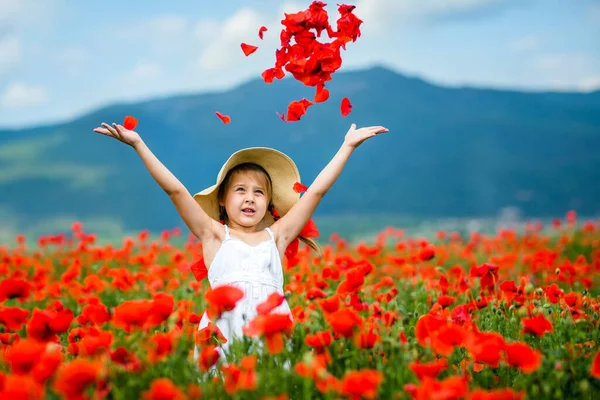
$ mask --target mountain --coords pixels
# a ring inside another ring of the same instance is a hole
[[[194,193],[214,183],[218,170],[232,152],[243,147],[264,146],[280,149],[296,160],[304,183],[309,184],[337,151],[350,124],[386,126],[391,132],[364,143],[351,158],[337,182],[320,205],[316,215],[386,213],[402,214],[425,218],[496,215],[504,207],[518,207],[525,216],[562,216],[569,208],[590,216],[600,211],[600,91],[590,93],[526,92],[459,87],[442,87],[380,67],[336,73],[327,85],[332,95],[327,102],[313,105],[299,122],[283,123],[274,112],[285,112],[289,101],[313,97],[315,91],[288,77],[269,85],[258,78],[228,91],[175,96],[141,102],[111,105],[63,123],[19,130],[0,130],[0,216],[5,225],[25,229],[32,226],[54,229],[54,225],[77,219],[129,230],[160,230],[181,224],[169,199],[157,186],[134,151],[116,140],[91,132],[102,122],[121,122],[126,114],[139,118],[137,130],[157,157]],[[354,107],[348,118],[340,116],[340,100],[347,95]],[[225,125],[214,115],[216,110],[232,117],[232,124]]]

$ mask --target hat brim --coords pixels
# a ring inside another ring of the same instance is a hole
[[[197,193],[193,197],[197,202],[210,217],[218,221],[220,216],[219,213],[218,190],[228,172],[234,167],[240,164],[247,163],[254,163],[264,168],[271,178],[272,186],[272,202],[276,211],[280,216],[284,216],[299,199],[300,195],[293,190],[294,183],[301,182],[299,172],[295,164],[292,159],[283,153],[274,149],[262,147],[254,147],[240,150],[231,155],[221,169],[219,173],[215,184]],[[271,216],[267,214],[266,218],[271,220],[266,224],[270,225],[273,221]]]

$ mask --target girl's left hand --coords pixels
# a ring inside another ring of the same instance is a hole
[[[379,134],[389,132],[389,130],[382,126],[377,126],[365,127],[357,129],[355,124],[352,124],[345,137],[344,143],[352,148],[356,148],[366,140]]]

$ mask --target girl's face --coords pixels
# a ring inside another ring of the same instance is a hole
[[[267,191],[268,178],[261,173],[252,171],[238,172],[233,174],[226,190],[224,204],[229,222],[232,227],[238,227],[242,229],[251,229],[256,227],[263,219],[267,211],[269,200],[269,194]]]

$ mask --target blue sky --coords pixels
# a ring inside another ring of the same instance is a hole
[[[273,65],[283,13],[304,10],[311,1],[237,0],[214,1],[182,0],[174,2],[139,0],[125,2],[113,0],[99,2],[66,0],[0,0],[0,127],[21,127],[61,121],[113,102],[132,101],[173,94],[227,89],[251,78],[259,77],[263,70]],[[525,90],[553,90],[586,91],[600,89],[600,0],[355,0],[355,14],[364,20],[361,38],[347,46],[341,71],[377,64],[445,86],[471,86]],[[249,57],[244,57],[239,46],[242,41],[257,45],[260,49]],[[327,5],[331,22],[338,18],[336,2]],[[258,40],[257,31],[262,24],[268,27],[264,41]]]

